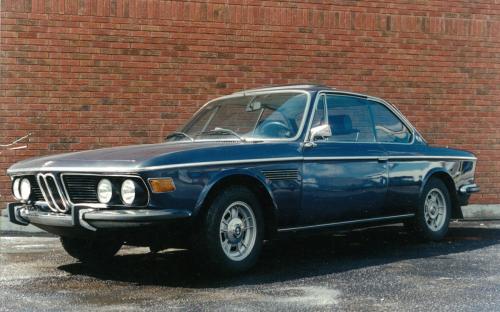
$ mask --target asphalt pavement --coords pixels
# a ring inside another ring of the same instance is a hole
[[[124,247],[109,265],[89,266],[77,262],[65,254],[56,237],[0,236],[0,311],[84,311],[88,310],[115,311],[145,310],[150,311],[176,310],[187,311],[434,311],[500,311],[500,222],[491,222],[453,222],[447,239],[437,243],[422,242],[405,232],[402,226],[388,226],[319,237],[297,238],[267,243],[257,266],[248,273],[237,276],[222,276],[209,272],[185,250],[169,250],[156,254],[148,254],[148,248]]]

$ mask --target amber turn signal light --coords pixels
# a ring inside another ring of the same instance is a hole
[[[152,189],[153,193],[156,193],[171,192],[175,190],[175,185],[172,179],[170,178],[155,178],[153,179],[149,179],[149,183]]]

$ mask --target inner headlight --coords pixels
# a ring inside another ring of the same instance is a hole
[[[136,190],[135,183],[133,180],[127,179],[122,183],[121,190],[121,197],[124,204],[130,205],[134,202],[136,195]]]
[[[31,185],[28,179],[27,178],[23,178],[20,183],[20,188],[19,186],[20,192],[20,196],[22,200],[28,200],[31,194]]]
[[[107,179],[102,179],[98,184],[97,189],[97,193],[99,202],[106,204],[110,202],[113,194],[112,183]]]
[[[21,179],[20,178],[16,178],[13,183],[12,189],[14,197],[18,200],[21,200],[20,187],[20,183]]]

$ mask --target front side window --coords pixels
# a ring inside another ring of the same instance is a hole
[[[359,97],[343,95],[327,95],[326,100],[328,115],[328,123],[330,125],[332,136],[326,139],[329,141],[342,142],[356,142],[363,143],[370,142],[375,142],[375,136],[373,130],[373,125],[368,105],[365,99]]]
[[[170,137],[171,140],[185,140],[189,138],[194,140],[207,139],[233,139],[237,137],[244,139],[287,139],[295,137],[299,132],[303,122],[308,99],[307,94],[294,92],[282,92],[253,95],[237,96],[213,101],[201,109],[177,134],[183,134]]]
[[[395,114],[382,104],[372,101],[367,101],[369,102],[373,117],[375,126],[376,137],[378,142],[389,143],[410,143],[412,134],[404,124]]]

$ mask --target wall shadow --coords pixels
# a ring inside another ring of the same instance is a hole
[[[445,240],[441,242],[421,242],[405,231],[402,226],[388,226],[358,230],[342,234],[289,239],[270,242],[266,244],[256,267],[247,273],[235,276],[223,276],[208,271],[201,258],[197,263],[189,251],[175,251],[156,254],[117,255],[112,263],[102,266],[91,266],[80,263],[74,263],[63,265],[57,268],[71,274],[91,276],[99,279],[126,282],[142,285],[150,285],[174,287],[205,288],[213,288],[272,283],[325,275],[367,267],[381,265],[409,259],[426,258],[475,250],[500,243],[500,229],[468,227],[466,223],[458,227],[451,228]]]

